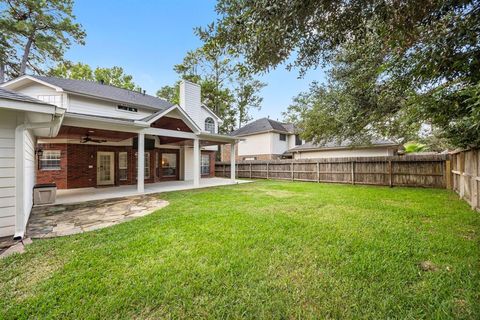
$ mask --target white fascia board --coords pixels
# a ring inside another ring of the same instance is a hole
[[[47,86],[57,91],[58,92],[63,92],[63,88],[53,85],[49,83],[30,76],[28,75],[24,75],[6,82],[2,84],[0,84],[0,87],[4,87],[8,88],[15,85],[16,84],[25,80],[28,80],[39,83],[43,85]]]
[[[205,109],[208,112],[214,117],[216,118],[218,122],[223,123],[223,120],[217,115],[209,108],[206,105],[202,104],[201,107]]]
[[[234,137],[226,135],[214,134],[202,133],[197,136],[202,140],[205,140],[218,142],[231,143],[235,143],[242,140],[237,137]]]
[[[194,133],[189,132],[172,130],[157,128],[146,128],[142,130],[143,133],[151,135],[163,136],[170,137],[181,138],[190,139],[195,140],[193,139],[198,139],[198,136]]]
[[[181,107],[177,105],[175,105],[173,106],[158,114],[158,115],[151,119],[147,121],[138,120],[134,122],[137,123],[142,124],[146,123],[150,125],[162,117],[166,116],[169,113],[175,110],[179,111],[179,112],[183,117],[183,119],[189,127],[192,130],[196,133],[202,132],[201,131],[201,129]]]
[[[46,114],[50,114],[54,115],[58,113],[63,114],[62,108],[57,107],[53,105],[44,104],[32,102],[20,101],[13,100],[0,98],[0,109],[8,109],[29,112],[42,113]]]
[[[108,130],[115,131],[136,133],[140,133],[145,127],[144,125],[136,124],[133,122],[127,123],[129,122],[113,119],[98,118],[93,116],[79,115],[76,114],[74,115],[67,113],[63,121],[63,125],[73,126],[87,128]]]
[[[293,148],[288,150],[290,152],[297,152],[295,153],[304,152],[320,151],[341,150],[345,150],[366,149],[376,148],[389,147],[397,147],[400,145],[396,144],[376,144],[372,145],[350,146],[327,147],[316,147],[297,149]]]

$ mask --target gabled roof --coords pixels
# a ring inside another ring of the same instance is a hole
[[[28,78],[52,85],[53,86],[60,88],[64,91],[76,94],[84,95],[102,99],[110,100],[129,105],[144,107],[157,110],[163,110],[172,106],[173,104],[163,99],[138,92],[100,83],[94,81],[78,80],[44,76],[32,75],[28,75],[16,79]]]
[[[281,133],[291,134],[295,133],[295,128],[293,124],[288,124],[279,122],[271,119],[266,118],[262,118],[247,124],[244,126],[230,133],[231,136],[236,136],[249,135],[257,133],[274,131]]]
[[[5,89],[6,88],[0,88],[0,99],[4,99],[17,101],[31,103],[40,104],[50,106],[54,106],[52,105],[42,101],[23,94]]]
[[[289,152],[304,151],[308,151],[328,149],[338,149],[360,147],[369,147],[392,146],[398,146],[399,144],[393,141],[385,139],[376,139],[378,140],[373,140],[369,143],[360,145],[354,145],[351,141],[347,140],[341,141],[330,141],[326,143],[322,144],[315,144],[311,142],[308,142],[299,146],[297,146],[289,150]]]

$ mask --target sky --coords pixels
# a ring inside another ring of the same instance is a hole
[[[143,1],[125,0],[76,0],[74,10],[78,22],[82,24],[87,34],[85,46],[74,45],[66,52],[66,59],[86,63],[94,67],[103,67],[122,66],[125,72],[132,75],[135,83],[152,95],[162,86],[173,84],[179,77],[173,70],[175,64],[181,63],[186,53],[202,45],[192,30],[198,26],[205,26],[215,20],[215,0],[147,0]],[[309,83],[315,80],[322,82],[326,78],[321,70],[311,70],[300,80],[298,70],[288,71],[281,66],[258,79],[268,84],[260,93],[263,98],[262,109],[251,113],[254,119],[265,117],[281,120],[283,112],[297,94],[308,89]]]

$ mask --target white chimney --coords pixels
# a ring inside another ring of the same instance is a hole
[[[201,89],[200,85],[191,82],[183,79],[180,83],[179,102],[180,107],[185,110],[188,115],[192,118],[200,128],[203,128],[202,122],[201,99]]]

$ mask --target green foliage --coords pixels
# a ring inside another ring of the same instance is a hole
[[[124,73],[123,68],[116,66],[109,68],[104,68],[98,67],[93,70],[89,65],[80,62],[74,63],[67,61],[59,64],[48,72],[49,75],[64,78],[93,81],[102,82],[105,84],[114,86],[130,90],[140,90],[140,87],[133,82],[133,76]]]
[[[409,142],[405,144],[404,143],[404,147],[405,153],[414,153],[423,152],[428,150],[428,147],[424,144],[416,142]]]
[[[212,30],[206,30],[196,29],[197,34],[204,43],[202,47],[187,53],[181,64],[175,65],[174,69],[181,78],[199,84],[202,90],[202,102],[219,116],[223,122],[219,129],[220,133],[229,133],[245,123],[250,119],[249,112],[253,109],[261,109],[262,99],[258,93],[266,85],[244,71],[242,67],[234,57],[216,42],[209,40]],[[157,91],[157,96],[165,98],[173,102],[178,102],[178,82],[173,86],[165,86]]]
[[[336,319],[479,319],[480,255],[480,215],[449,190],[414,188],[394,188],[294,182],[259,181],[249,184],[164,193],[159,195],[170,203],[167,207],[141,218],[99,230],[71,236],[34,240],[24,254],[11,256],[0,260],[0,318],[7,319]],[[425,272],[418,266],[425,261],[430,261],[433,269]]]
[[[0,38],[0,68],[10,78],[25,74],[28,69],[36,73],[43,73],[46,63],[53,61],[62,61],[65,52],[73,42],[83,44],[86,35],[81,25],[75,22],[75,17],[73,13],[73,0],[51,0],[47,1],[29,0],[0,0],[0,24],[2,31]]]
[[[306,137],[319,141],[335,136],[353,139],[377,135],[398,137],[407,140],[419,137],[420,128],[426,126],[451,145],[462,147],[480,146],[480,108],[478,103],[480,74],[480,5],[479,0],[461,1],[405,1],[401,3],[377,0],[341,1],[316,1],[306,2],[301,0],[268,2],[258,1],[219,0],[216,9],[220,17],[217,23],[208,27],[216,30],[211,39],[244,58],[251,72],[267,71],[295,57],[288,67],[299,67],[302,73],[311,68],[327,65],[330,69],[328,83],[323,87],[321,96],[328,102],[318,101],[312,104],[306,118],[302,117],[299,121],[305,127]],[[290,109],[293,113],[306,106],[294,106]],[[305,93],[314,97],[315,92]]]

